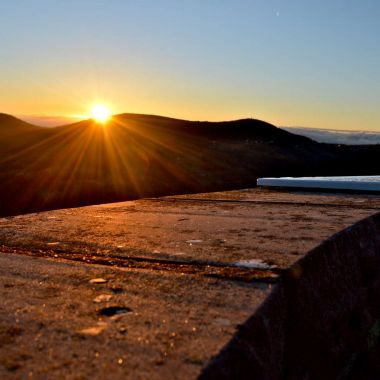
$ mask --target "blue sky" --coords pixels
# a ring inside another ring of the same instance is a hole
[[[380,48],[380,2],[376,0],[352,1],[262,0],[199,0],[185,1],[153,0],[149,1],[107,0],[4,0],[0,5],[0,111],[14,114],[69,115],[85,115],[92,102],[105,102],[115,112],[136,112],[160,114],[197,120],[217,120],[256,116],[277,125],[293,125],[318,128],[380,130]]]

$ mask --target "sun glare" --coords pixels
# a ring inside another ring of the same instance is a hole
[[[99,123],[106,123],[110,118],[110,111],[106,106],[99,104],[94,106],[93,106],[91,110],[91,115],[94,120]]]

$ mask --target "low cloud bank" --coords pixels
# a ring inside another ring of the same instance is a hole
[[[53,127],[65,125],[74,123],[80,121],[81,119],[74,117],[51,116],[38,116],[20,115],[19,118],[25,121],[38,126],[49,127]]]
[[[289,132],[300,135],[308,137],[318,142],[340,144],[359,145],[376,144],[380,144],[380,132],[368,131],[345,131],[331,130],[311,128],[293,127],[280,127]]]

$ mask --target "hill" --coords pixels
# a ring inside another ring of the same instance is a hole
[[[380,146],[342,146],[317,143],[308,138],[292,134],[260,120],[248,119],[225,122],[196,122],[151,115],[125,114],[116,115],[105,127],[90,120],[55,128],[42,128],[31,125],[8,115],[0,114],[0,178],[2,185],[0,191],[0,215],[9,215],[41,210],[115,201],[151,196],[253,187],[258,176],[303,175],[347,175],[374,174],[378,167],[376,159],[380,151]]]
[[[0,158],[4,158],[13,151],[19,151],[25,148],[29,145],[32,145],[43,139],[47,132],[45,128],[39,127],[23,121],[13,116],[2,113],[0,113]]]

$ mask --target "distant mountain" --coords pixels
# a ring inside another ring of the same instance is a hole
[[[44,127],[52,127],[61,126],[67,124],[73,123],[81,119],[77,117],[54,116],[50,116],[26,115],[20,115],[19,117],[20,119],[32,124]]]
[[[40,129],[41,128],[21,120],[13,116],[4,113],[0,113],[0,133],[6,132],[19,131],[27,131]]]
[[[44,128],[30,124],[8,114],[0,113],[0,159],[6,157],[6,155],[13,151],[18,151],[42,139],[46,132]]]
[[[41,210],[132,199],[141,197],[253,187],[258,176],[337,175],[377,174],[378,168],[379,147],[340,147],[336,145],[320,144],[308,138],[292,134],[263,121],[251,119],[222,122],[196,122],[151,115],[129,114],[115,115],[106,127],[89,120],[54,128],[39,128],[8,115],[0,114],[0,216]]]

